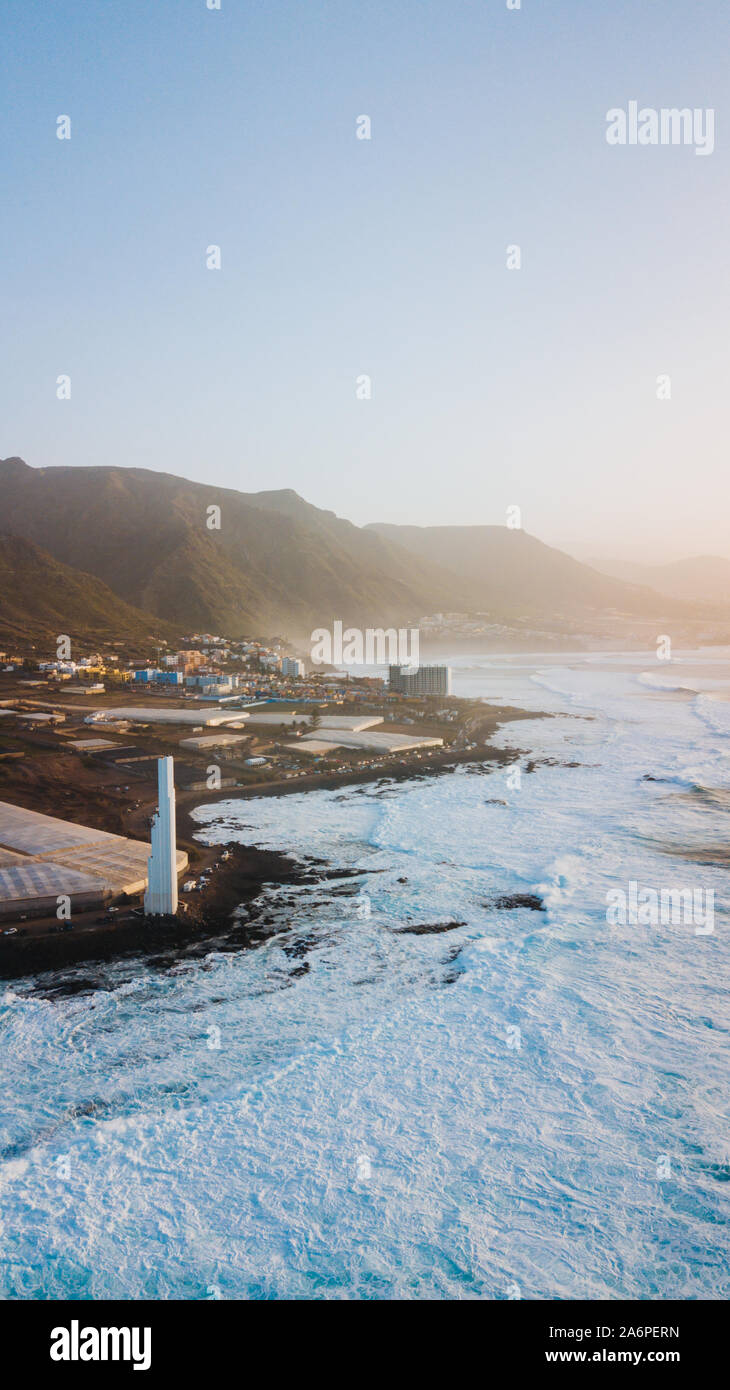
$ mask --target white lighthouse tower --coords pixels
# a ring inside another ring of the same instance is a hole
[[[174,772],[174,759],[170,756],[158,758],[158,809],[153,819],[151,837],[151,853],[148,859],[148,887],[144,897],[144,911],[146,915],[176,914],[178,902],[176,828]]]

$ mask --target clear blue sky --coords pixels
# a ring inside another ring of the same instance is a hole
[[[35,466],[113,464],[152,467],[247,490],[287,486],[355,521],[503,522],[508,504],[520,504],[525,528],[552,542],[651,559],[705,551],[728,553],[728,175],[727,110],[730,4],[723,0],[527,0],[513,13],[503,0],[223,0],[220,13],[197,0],[2,0],[2,266],[4,315],[0,455],[18,453]],[[643,105],[715,108],[716,151],[704,159],[687,147],[612,148],[605,143],[606,111],[636,98]],[[354,380],[362,372],[372,377],[373,399],[357,401]],[[672,374],[672,402],[656,401],[656,376]],[[505,247],[522,245],[523,270],[505,270]],[[205,249],[221,245],[222,271],[206,270]],[[355,139],[356,116],[372,118],[372,140]],[[56,377],[71,375],[71,401],[56,400]],[[72,117],[72,140],[56,139],[58,115]]]

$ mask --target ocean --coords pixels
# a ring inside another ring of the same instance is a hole
[[[0,1292],[5,1298],[718,1299],[730,1296],[728,816],[730,801],[730,651],[678,652],[671,663],[643,653],[454,657],[455,693],[529,708],[537,717],[503,726],[494,741],[515,754],[512,763],[461,765],[448,775],[217,804],[198,812],[201,839],[255,843],[343,871],[301,886],[271,884],[265,897],[273,935],[256,949],[179,960],[171,969],[129,960],[1,985]],[[690,920],[608,921],[609,894],[687,889],[715,908]]]

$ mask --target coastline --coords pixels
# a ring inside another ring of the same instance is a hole
[[[163,968],[182,958],[206,954],[218,937],[223,950],[255,945],[269,933],[258,922],[264,907],[256,908],[255,901],[268,883],[297,884],[315,880],[312,868],[300,865],[284,854],[230,843],[230,860],[220,867],[208,889],[195,903],[190,903],[184,916],[146,919],[121,909],[117,921],[100,927],[95,921],[77,923],[73,932],[50,935],[46,933],[0,940],[0,977],[9,980],[96,962],[102,963],[136,957]],[[247,919],[236,922],[231,915],[238,906],[247,908]],[[317,877],[324,877],[328,871],[317,869]],[[227,846],[216,846],[217,853]]]
[[[488,763],[505,764],[527,755],[524,750],[503,749],[487,745],[480,749],[456,752],[445,750],[432,756],[426,763],[406,762],[402,765],[391,768],[351,770],[324,775],[310,774],[294,779],[267,782],[244,788],[229,787],[207,797],[201,791],[178,794],[177,801],[178,827],[178,840],[182,838],[181,826],[185,832],[184,837],[187,841],[200,826],[192,818],[192,810],[201,805],[212,805],[219,802],[244,800],[306,793],[319,790],[335,790],[346,786],[396,782],[443,775],[458,765]]]
[[[231,842],[208,846],[195,839],[201,824],[193,816],[199,807],[255,798],[307,793],[355,785],[382,784],[441,776],[462,765],[506,764],[528,756],[525,751],[484,744],[478,750],[442,751],[426,761],[400,760],[394,768],[350,769],[325,776],[311,774],[295,779],[269,782],[243,788],[229,787],[207,796],[201,790],[177,792],[177,844],[189,852],[193,874],[212,869],[210,880],[202,892],[181,896],[182,911],[176,918],[148,919],[121,905],[115,922],[100,924],[96,912],[76,915],[73,930],[61,932],[46,920],[28,923],[23,934],[0,936],[0,979],[11,979],[136,956],[162,968],[180,959],[205,955],[217,941],[221,950],[238,950],[256,946],[270,934],[265,920],[264,888],[270,884],[301,884],[328,877],[342,879],[349,874],[314,860],[302,865],[286,854]],[[504,707],[495,710],[489,733],[510,722],[550,716]],[[144,821],[153,807],[146,803],[134,809],[125,826],[126,834],[144,836]],[[246,908],[246,920],[232,916],[238,907]],[[228,860],[219,862],[223,850],[228,850]]]

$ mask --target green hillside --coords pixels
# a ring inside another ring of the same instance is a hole
[[[0,536],[0,634],[5,644],[10,639],[20,641],[32,634],[34,642],[43,638],[54,640],[61,633],[80,639],[125,641],[146,647],[151,636],[174,637],[174,631],[170,625],[127,604],[94,576],[64,565],[32,543],[20,537],[3,532]]]

